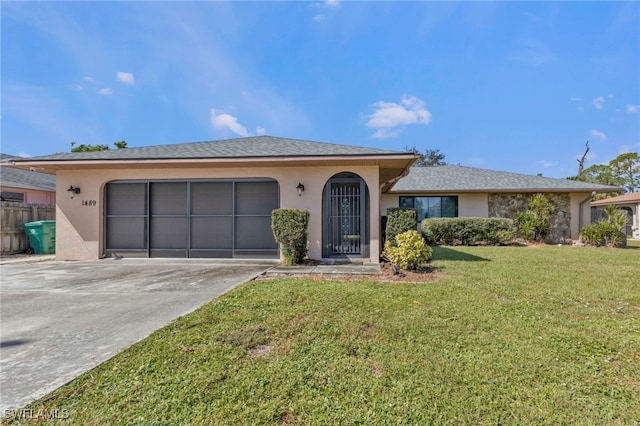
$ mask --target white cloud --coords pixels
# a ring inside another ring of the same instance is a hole
[[[559,163],[557,161],[553,161],[541,160],[537,162],[544,168],[548,168],[558,166]]]
[[[217,110],[212,108],[210,112],[210,117],[212,126],[216,129],[221,130],[229,130],[238,135],[242,137],[246,137],[249,136],[247,129],[238,122],[237,118],[230,115],[221,110]]]
[[[339,0],[326,0],[323,4],[325,7],[330,8],[338,8],[342,5],[341,4]]]
[[[366,126],[377,130],[371,137],[380,139],[397,137],[400,129],[405,126],[418,124],[427,125],[431,122],[431,114],[425,107],[425,103],[421,100],[414,96],[408,97],[404,95],[399,103],[382,101],[374,103],[375,110],[372,114],[364,116],[367,118]]]
[[[83,79],[85,81],[93,83],[96,81],[91,77],[89,76],[84,76]]]
[[[605,101],[605,98],[601,96],[597,97],[592,100],[592,103],[596,109],[601,110]]]
[[[135,84],[135,80],[133,75],[132,73],[122,72],[117,72],[116,74],[118,80],[125,84],[133,86]]]
[[[640,112],[640,105],[627,105],[626,108],[626,112],[629,113],[636,113]]]
[[[113,94],[113,90],[110,88],[103,88],[98,91],[98,93],[101,95],[106,96],[111,95]]]
[[[578,97],[572,97],[568,99],[572,102],[581,102],[582,100],[582,98]]]
[[[256,135],[260,135],[259,136],[267,134],[266,133],[266,129],[263,127],[259,126],[257,127],[256,128]]]
[[[318,14],[313,17],[313,21],[318,23],[324,21],[325,17],[323,14]]]
[[[592,136],[597,138],[603,141],[607,140],[607,136],[602,132],[594,129],[595,130],[591,130],[590,133]]]

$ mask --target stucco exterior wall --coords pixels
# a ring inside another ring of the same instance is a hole
[[[512,218],[517,210],[526,208],[527,201],[532,194],[524,193],[491,193],[429,194],[406,194],[411,196],[458,195],[458,217],[508,217]],[[559,240],[570,239],[578,239],[581,227],[588,225],[590,221],[590,206],[589,201],[591,197],[591,193],[563,193],[559,194],[545,194],[550,196],[557,209],[557,213],[552,225],[554,227],[553,238]],[[381,194],[380,215],[385,216],[388,208],[399,207],[399,197],[405,194],[392,194]]]
[[[231,167],[217,168],[165,168],[137,170],[129,169],[109,169],[62,171],[57,172],[57,200],[56,259],[61,260],[73,260],[96,259],[101,256],[104,246],[104,189],[107,182],[119,180],[171,180],[233,178],[273,178],[279,183],[281,208],[298,208],[310,210],[309,233],[309,258],[322,259],[322,195],[325,184],[333,175],[343,172],[357,173],[366,182],[369,192],[371,209],[369,234],[370,244],[370,258],[363,260],[378,262],[380,248],[379,217],[376,213],[379,200],[379,173],[378,166],[308,166],[306,167],[266,167],[244,168]],[[81,193],[71,198],[66,189],[71,185],[81,188]],[[296,188],[299,182],[306,186],[302,196],[298,196]]]

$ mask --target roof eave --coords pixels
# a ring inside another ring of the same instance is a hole
[[[218,166],[226,166],[230,167],[251,165],[264,166],[304,164],[343,163],[365,161],[375,164],[392,160],[405,160],[412,163],[415,159],[413,153],[377,153],[371,154],[321,155],[287,156],[230,157],[192,158],[150,158],[128,159],[67,159],[63,160],[49,159],[36,159],[32,160],[26,159],[11,162],[6,166],[24,170],[35,170],[39,172],[53,174],[58,170],[67,170],[97,168],[125,168],[129,166],[153,168],[166,165],[190,167],[200,167],[214,164]]]
[[[437,193],[437,194],[452,193],[530,193],[593,193],[591,192],[601,193],[616,192],[622,190],[622,188],[611,187],[610,189],[608,188],[469,188],[465,189],[455,188],[425,189],[391,189],[389,193],[406,194]]]

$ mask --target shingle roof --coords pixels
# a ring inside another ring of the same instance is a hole
[[[521,174],[460,166],[445,165],[447,166],[419,167],[412,167],[408,175],[397,182],[390,192],[499,192],[512,191],[527,192],[550,191],[569,192],[573,191],[584,192],[608,192],[620,190],[620,188],[571,180]]]
[[[612,204],[624,204],[628,203],[631,204],[636,203],[640,203],[640,192],[634,192],[636,193],[631,193],[619,196],[595,201],[591,202],[591,206],[600,206]]]
[[[31,189],[36,189],[50,191],[55,191],[56,187],[56,177],[53,175],[16,169],[3,166],[0,169],[0,184],[3,186]]]
[[[363,147],[267,136],[255,136],[251,137],[212,141],[138,147],[90,152],[66,153],[60,153],[42,157],[30,157],[29,161],[108,160],[172,159],[236,158],[320,156],[380,155],[401,154],[408,154],[404,152]],[[15,159],[16,163],[28,159]]]

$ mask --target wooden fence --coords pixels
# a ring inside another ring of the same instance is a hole
[[[30,222],[42,220],[55,220],[55,205],[35,204],[27,204],[16,202],[1,202],[0,217],[1,215],[0,238],[0,254],[12,254],[25,252],[30,246],[28,238],[24,231],[23,224]]]

